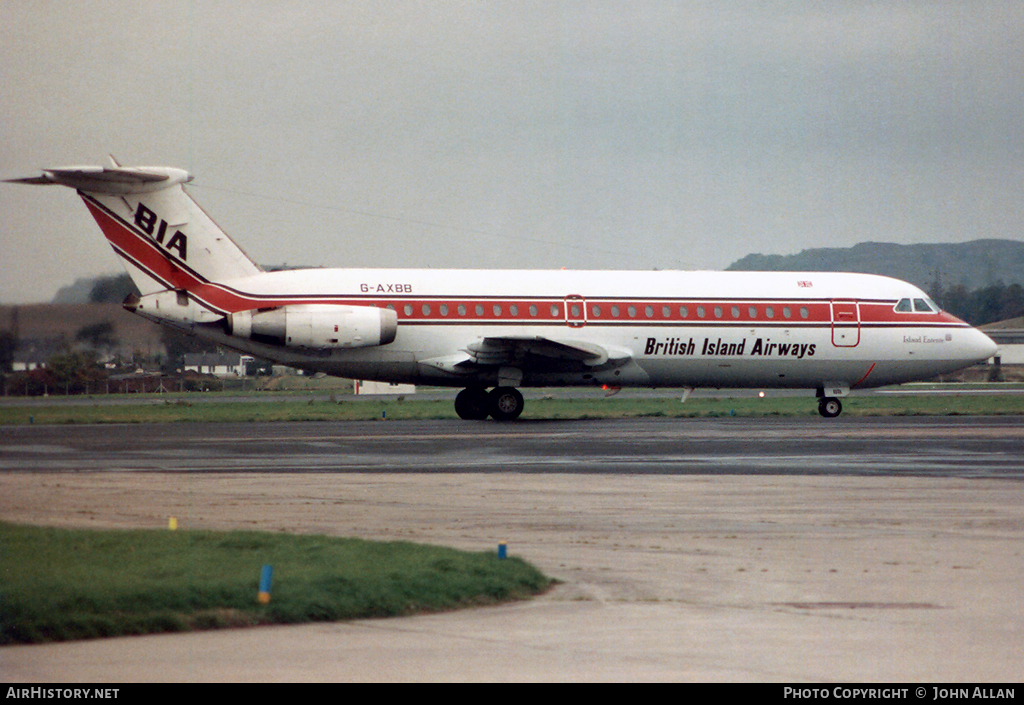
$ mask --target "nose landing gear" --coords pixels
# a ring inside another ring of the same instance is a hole
[[[842,405],[838,398],[831,397],[820,397],[818,404],[818,410],[820,415],[826,418],[834,418],[840,415],[842,409]]]

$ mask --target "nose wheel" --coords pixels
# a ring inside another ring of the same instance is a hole
[[[839,399],[831,397],[824,397],[819,399],[818,408],[819,414],[826,418],[834,418],[840,415],[842,409],[842,405]]]
[[[466,420],[481,420],[489,416],[500,421],[514,420],[522,413],[524,406],[524,400],[522,394],[514,387],[498,387],[489,392],[481,388],[472,387],[462,390],[455,398],[455,409],[458,416]]]

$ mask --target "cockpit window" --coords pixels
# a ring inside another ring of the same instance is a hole
[[[938,313],[940,310],[939,306],[932,300],[928,298],[905,298],[899,300],[894,309],[896,312],[905,313]]]

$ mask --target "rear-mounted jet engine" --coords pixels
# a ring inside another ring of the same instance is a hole
[[[358,306],[309,304],[287,306],[267,310],[243,311],[230,314],[227,319],[228,330],[233,335],[271,344],[316,349],[343,349],[369,347],[389,344],[395,339],[397,331],[397,314],[392,309]]]

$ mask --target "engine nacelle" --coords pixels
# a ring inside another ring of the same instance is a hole
[[[287,346],[320,349],[344,349],[386,345],[395,339],[397,331],[397,313],[392,309],[359,306],[309,304],[288,306],[264,311],[244,311],[231,314],[227,318],[229,332],[233,335]]]

